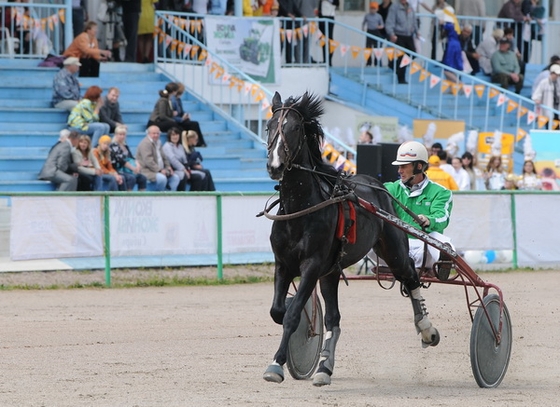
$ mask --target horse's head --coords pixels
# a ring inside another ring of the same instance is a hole
[[[323,113],[320,100],[306,92],[301,98],[289,98],[283,103],[277,91],[272,99],[272,109],[273,115],[267,124],[268,138],[268,156],[267,169],[271,178],[275,180],[282,180],[285,171],[291,170],[293,164],[301,164],[302,159],[300,156],[303,150],[307,150],[310,140],[314,147],[314,155],[320,154],[319,145],[322,140],[323,134],[316,118]]]

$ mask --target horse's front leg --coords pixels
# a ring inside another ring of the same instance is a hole
[[[324,344],[321,353],[321,357],[318,369],[313,378],[313,386],[319,386],[330,385],[335,363],[335,350],[341,331],[339,326],[340,322],[340,315],[338,301],[338,289],[340,278],[338,272],[332,272],[320,280],[321,293],[325,302],[325,322],[326,332]]]
[[[278,324],[283,324],[283,321],[286,310],[286,297],[290,285],[293,280],[293,275],[288,275],[288,271],[286,267],[281,265],[278,261],[276,261],[274,281],[274,292],[272,305],[270,310],[270,314],[273,320]]]
[[[297,291],[291,303],[290,307],[286,310],[282,321],[283,329],[283,333],[280,345],[274,357],[273,363],[269,365],[263,376],[266,381],[280,383],[284,380],[284,365],[287,359],[288,346],[290,337],[296,330],[299,325],[302,311],[316,284],[316,279],[302,278]]]

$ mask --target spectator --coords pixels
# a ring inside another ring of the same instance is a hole
[[[493,156],[489,159],[484,176],[485,184],[487,190],[500,190],[504,187],[505,179],[505,173],[502,167],[502,163],[501,156]]]
[[[536,171],[535,166],[532,160],[524,161],[522,173],[517,183],[517,187],[521,190],[542,190],[542,182]]]
[[[80,100],[80,85],[76,75],[78,72],[81,65],[77,57],[69,57],[64,60],[64,67],[54,76],[53,83],[52,107],[71,111],[76,106]]]
[[[406,0],[399,0],[399,3],[393,5],[389,10],[385,27],[387,34],[389,40],[395,43],[399,46],[414,52],[415,51],[414,36],[416,36],[418,28],[416,15],[414,11],[410,6]],[[401,67],[402,56],[397,58],[393,58],[393,68],[396,72],[399,84],[407,84],[406,77],[406,66]]]
[[[78,171],[77,166],[73,163],[72,150],[78,143],[79,134],[73,130],[68,136],[67,141],[58,141],[51,149],[48,154],[46,161],[41,170],[38,178],[41,180],[46,180],[54,184],[58,191],[76,191],[78,180]]]
[[[79,77],[99,77],[100,61],[107,61],[112,55],[111,51],[99,49],[98,41],[96,37],[98,28],[97,23],[90,21],[85,26],[84,32],[74,38],[74,39],[68,48],[64,51],[63,56],[68,57],[78,57],[81,64],[79,71]]]
[[[102,173],[99,164],[92,151],[90,138],[86,135],[81,135],[78,141],[78,145],[74,150],[72,154],[74,163],[77,167],[78,173],[78,180],[77,191],[96,191],[101,190],[101,177]]]
[[[521,0],[509,0],[504,3],[498,14],[497,18],[510,19],[515,21],[509,26],[514,29],[515,36],[517,40],[517,49],[522,51],[524,45],[522,39],[523,23],[526,21],[530,21],[530,17],[524,15],[521,8]]]
[[[123,121],[118,100],[120,93],[119,89],[115,87],[111,87],[99,111],[99,120],[100,122],[108,124],[110,128],[110,133],[114,132],[116,127],[123,124]]]
[[[190,131],[182,133],[182,143],[187,153],[187,164],[191,173],[191,191],[216,191],[211,172],[207,169],[203,168],[202,163],[203,159],[201,154],[194,148],[198,143],[198,134],[194,131],[190,130]],[[199,177],[201,181],[198,181]]]
[[[384,26],[380,31],[381,31],[381,37],[383,38],[387,38],[385,27],[385,25],[388,13],[390,8],[392,4],[392,0],[382,0],[381,5],[380,3],[378,12],[381,17],[382,17]]]
[[[138,44],[138,49],[142,63],[149,63],[154,60],[152,55],[154,38],[153,40],[155,13],[155,4],[158,0],[141,0],[141,10],[138,25],[138,34],[137,38]]]
[[[484,190],[486,189],[484,185],[481,171],[474,165],[474,157],[470,152],[466,152],[462,155],[461,159],[463,167],[469,175],[469,180],[470,190]]]
[[[72,22],[73,36],[74,38],[84,31],[84,24],[87,19],[87,7],[86,0],[72,0]]]
[[[304,26],[307,22],[307,19],[316,17],[318,13],[318,4],[319,0],[295,0],[296,6],[299,9],[304,21],[303,22]],[[302,63],[307,64],[311,62],[310,53],[311,42],[314,41],[310,33],[306,36],[304,35],[298,42],[296,48],[296,52],[298,57],[302,56]]]
[[[167,142],[163,145],[162,150],[174,171],[180,180],[177,190],[180,191],[185,191],[188,182],[192,183],[191,174],[187,161],[187,155],[185,149],[181,143],[181,130],[177,127],[172,127],[167,133]]]
[[[377,2],[371,2],[369,8],[370,11],[364,17],[362,24],[362,29],[367,31],[368,34],[383,38],[382,35],[381,30],[384,29],[384,24],[382,16],[378,14],[378,10],[379,6]],[[366,39],[366,48],[378,48],[378,41],[368,36]],[[370,56],[366,62],[366,66],[371,66],[374,56]],[[381,61],[376,59],[375,66],[381,65]]]
[[[226,14],[227,2],[227,0],[213,0],[209,2],[210,4],[208,12],[208,14],[222,16]],[[263,8],[263,15],[268,15],[265,10]]]
[[[517,57],[520,68],[520,73],[524,75],[525,71],[525,64],[522,58],[522,56],[517,47],[514,35],[514,30],[510,27],[506,27],[504,30],[504,38],[508,39],[510,43],[510,48],[509,48],[516,56]]]
[[[519,94],[522,90],[524,77],[520,73],[520,69],[517,57],[513,52],[509,50],[510,44],[509,40],[503,37],[500,41],[498,51],[493,54],[491,58],[492,70],[492,82],[499,83],[502,88],[508,89],[509,85],[515,85],[515,93]]]
[[[334,23],[336,12],[336,8],[339,7],[339,0],[320,0],[319,8],[318,13],[318,17],[332,21],[319,21],[319,29],[325,37],[324,39],[325,43],[323,47],[323,62],[327,64],[327,51],[329,55],[328,60],[329,66],[332,66],[332,62],[333,52],[330,51],[330,42],[334,36]]]
[[[176,191],[180,181],[178,176],[174,172],[162,149],[160,141],[160,129],[155,125],[150,125],[146,131],[146,137],[142,139],[137,150],[137,161],[140,166],[142,174],[147,178],[149,190],[164,191],[166,188],[171,191]]]
[[[428,9],[431,13],[435,14],[436,18],[432,19],[432,25],[431,32],[432,30],[431,47],[431,59],[435,60],[439,60],[437,56],[438,40],[441,41],[445,37],[444,26],[445,23],[444,18],[444,9],[453,14],[455,10],[444,0],[436,0],[433,9],[434,10]],[[443,44],[443,50],[445,53],[445,47]],[[416,12],[419,11],[415,9]]]
[[[532,88],[531,90],[531,94],[534,94],[535,90],[536,90],[539,83],[543,80],[548,78],[550,73],[550,69],[552,65],[556,64],[560,64],[560,57],[557,55],[553,55],[550,59],[548,64],[536,77],[533,82]]]
[[[285,50],[285,60],[286,64],[290,64],[293,62],[299,62],[299,56],[295,52],[295,48],[297,40],[295,29],[299,27],[299,23],[294,19],[302,17],[302,15],[296,3],[296,0],[279,0],[279,10],[278,17],[284,17],[280,23],[285,31],[292,31],[292,35],[291,40],[286,34],[285,39],[281,45]],[[245,9],[244,14],[245,16]]]
[[[450,163],[449,155],[448,154],[446,150],[442,149],[437,152],[437,156],[440,160],[440,168],[451,175],[453,168]]]
[[[429,167],[425,172],[427,176],[431,181],[436,183],[442,186],[451,191],[459,189],[453,177],[447,172],[440,168],[440,160],[439,156],[431,155],[428,160]]]
[[[479,61],[479,56],[475,49],[473,45],[473,40],[472,35],[473,29],[470,24],[463,25],[459,39],[462,52],[464,52],[467,60],[470,66],[471,71],[469,73],[467,67],[464,67],[464,71],[473,75],[476,75],[480,70]]]
[[[99,111],[103,104],[102,93],[102,89],[95,85],[88,88],[83,98],[72,110],[68,118],[68,125],[71,130],[75,130],[81,133],[89,135],[92,139],[92,146],[96,146],[99,139],[102,135],[109,133],[110,127],[107,123],[99,123]]]
[[[500,189],[503,190],[517,190],[518,188],[516,184],[518,179],[518,177],[514,174],[506,174],[504,182],[504,186]]]
[[[443,150],[443,147],[441,143],[437,142],[435,143],[433,143],[430,149],[430,155],[436,155],[436,157],[439,153],[439,152]]]
[[[491,57],[498,49],[498,42],[502,39],[504,35],[504,31],[501,29],[495,29],[490,36],[485,39],[477,46],[476,51],[479,56],[479,65],[482,71],[487,75],[492,75],[492,70]]]
[[[129,147],[126,142],[127,130],[125,126],[121,125],[116,127],[112,142],[109,147],[111,154],[111,163],[113,167],[124,179],[126,191],[132,191],[136,184],[138,191],[142,191],[146,190],[147,179],[144,175],[140,173],[140,167],[136,161]]]
[[[170,97],[173,113],[173,117],[183,130],[192,130],[196,131],[199,137],[199,143],[198,147],[206,147],[207,145],[205,141],[198,121],[191,120],[190,114],[185,112],[182,102],[181,98],[185,91],[185,87],[181,82],[176,82],[177,90],[175,94],[172,93]]]
[[[532,95],[532,99],[537,105],[538,113],[547,117],[548,117],[547,128],[549,128],[553,120],[559,120],[559,114],[550,109],[560,110],[560,83],[559,79],[560,75],[560,65],[554,64],[549,68],[549,77],[541,81]],[[541,106],[549,108],[542,111]]]
[[[94,157],[97,159],[101,168],[102,175],[101,176],[101,186],[100,190],[105,191],[109,191],[126,190],[126,185],[123,178],[113,167],[111,161],[111,153],[109,147],[112,139],[107,135],[103,135],[99,140],[99,146],[93,150]]]
[[[485,0],[463,0],[457,3],[456,11],[457,15],[464,16],[469,16],[476,17],[475,19],[463,21],[463,24],[471,26],[472,34],[472,39],[474,47],[477,47],[482,40],[483,36],[483,30],[481,24],[480,18],[485,18],[487,17],[486,13]]]
[[[452,160],[452,165],[451,163],[453,169],[451,174],[457,185],[460,191],[470,190],[470,179],[469,175],[466,170],[462,166],[462,161],[460,157],[453,157]]]
[[[136,62],[136,55],[138,40],[138,35],[139,21],[141,10],[141,0],[127,0],[119,2],[122,8],[122,19],[124,35],[126,39],[125,62]]]
[[[365,130],[361,132],[359,137],[358,144],[372,144],[373,142],[373,135],[369,130]]]
[[[447,8],[443,10],[443,31],[447,39],[447,45],[446,45],[442,61],[443,64],[460,71],[464,71],[463,62],[461,51],[461,45],[459,39],[459,28],[455,24],[456,19],[453,13]],[[455,72],[444,70],[444,74],[447,79],[455,83],[460,82]]]

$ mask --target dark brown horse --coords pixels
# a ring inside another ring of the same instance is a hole
[[[283,381],[289,339],[299,324],[302,310],[318,281],[325,304],[325,319],[326,335],[319,366],[313,380],[315,386],[330,384],[335,362],[335,347],[340,335],[340,317],[338,301],[338,288],[342,270],[362,259],[372,248],[385,261],[412,301],[417,331],[422,334],[422,344],[435,346],[439,341],[439,334],[429,321],[423,299],[420,293],[420,281],[408,253],[409,249],[407,235],[399,229],[385,222],[358,204],[352,197],[358,197],[394,215],[391,198],[378,180],[364,175],[343,177],[331,166],[323,162],[320,147],[323,140],[323,132],[318,121],[323,111],[320,99],[307,93],[299,98],[289,98],[283,104],[280,95],[275,93],[272,105],[273,116],[268,123],[268,158],[267,169],[271,178],[279,181],[280,204],[278,215],[295,215],[286,219],[274,221],[270,239],[275,258],[275,290],[270,315],[275,322],[283,325],[283,336],[272,363],[263,375],[265,380],[278,383]],[[346,197],[339,203],[346,206],[346,212],[355,212],[353,227],[345,228],[356,238],[339,237],[339,204],[323,204],[340,200],[340,196]],[[286,297],[290,283],[297,277],[301,277],[298,290],[290,306],[286,310]]]

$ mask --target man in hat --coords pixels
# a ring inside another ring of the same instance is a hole
[[[63,67],[55,76],[53,80],[53,85],[52,106],[56,108],[71,111],[76,106],[80,99],[80,86],[77,74],[81,65],[78,58],[74,57],[69,57],[64,60]]]
[[[491,56],[497,51],[498,47],[498,43],[500,39],[504,37],[504,31],[498,28],[493,31],[491,36],[486,38],[477,46],[476,51],[479,57],[478,61],[481,69],[486,75],[491,75],[492,73]]]
[[[552,123],[559,120],[559,115],[551,109],[560,110],[560,65],[554,64],[549,67],[549,77],[540,82],[532,95],[532,99],[537,105],[539,109],[543,106],[550,109],[545,109],[539,114],[548,117],[547,128],[551,128]]]
[[[502,88],[507,89],[511,85],[515,85],[515,93],[519,94],[523,86],[524,77],[520,72],[520,68],[518,59],[514,52],[510,50],[510,41],[505,37],[501,39],[500,38],[498,51],[493,54],[491,59],[492,69],[492,82],[499,83]]]
[[[454,191],[459,189],[453,177],[447,172],[443,170],[440,166],[441,162],[440,158],[436,155],[431,155],[428,160],[429,168],[426,170],[426,174],[430,180],[450,190]]]

